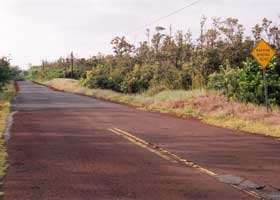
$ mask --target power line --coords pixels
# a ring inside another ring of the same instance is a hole
[[[148,27],[160,21],[176,14],[186,9],[187,8],[188,8],[199,3],[202,0],[197,0],[187,5],[172,12],[155,20],[149,23],[142,26],[141,26],[133,31],[132,31],[129,33],[127,34],[131,34],[137,32],[137,31],[145,28],[146,27]]]

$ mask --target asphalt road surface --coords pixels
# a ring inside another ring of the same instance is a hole
[[[20,90],[12,105],[12,111],[16,111],[7,146],[9,155],[9,169],[3,187],[5,200],[126,200],[134,199],[165,200],[218,200],[279,199],[280,177],[280,142],[272,138],[224,129],[206,125],[195,119],[182,119],[166,115],[141,111],[131,107],[98,100],[93,98],[55,91],[43,86],[28,82],[19,82]]]

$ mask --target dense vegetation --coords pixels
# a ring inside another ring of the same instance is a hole
[[[1,91],[4,86],[4,85],[8,83],[11,78],[12,74],[12,73],[9,62],[7,58],[3,57],[4,58],[0,58],[0,89]]]
[[[0,58],[0,92],[1,92],[6,84],[10,82],[9,81],[13,79],[14,80],[22,79],[24,77],[22,76],[21,75],[22,71],[17,68],[19,67],[14,67],[10,66],[9,58],[5,57],[1,57],[3,58]]]
[[[16,67],[11,67],[10,64],[9,60],[7,57],[4,57],[0,58],[0,137],[1,135],[0,142],[0,178],[2,179],[5,174],[7,168],[7,164],[6,162],[7,156],[6,149],[4,145],[3,133],[6,126],[7,117],[8,117],[10,109],[10,100],[14,97],[16,92],[12,81],[9,80],[14,79],[15,79],[19,78],[20,74],[20,70]],[[0,190],[0,196],[3,194]]]
[[[72,65],[73,60],[70,58],[61,58],[54,62],[43,62],[42,66],[36,67],[32,67],[29,71],[28,77],[31,79],[49,80],[55,78],[70,78],[81,79],[82,84],[91,88],[97,88],[110,89],[124,93],[139,93],[148,90],[153,93],[166,89],[186,89],[209,88],[221,91],[229,97],[245,102],[250,102],[258,104],[262,104],[264,100],[262,71],[256,61],[251,58],[250,53],[257,42],[263,38],[274,47],[279,55],[280,51],[280,30],[279,25],[275,25],[269,20],[265,18],[261,23],[254,26],[251,30],[251,37],[245,37],[245,28],[237,19],[229,18],[223,20],[219,18],[208,19],[203,17],[200,24],[200,34],[197,39],[193,39],[190,31],[186,32],[180,31],[174,32],[170,27],[169,32],[162,27],[156,27],[154,34],[149,30],[146,31],[147,39],[136,46],[128,42],[125,37],[117,37],[113,39],[111,43],[114,51],[114,55],[99,55],[86,59],[74,59],[74,65]],[[269,97],[271,103],[280,105],[280,60],[276,57],[268,67],[267,71],[269,88]]]

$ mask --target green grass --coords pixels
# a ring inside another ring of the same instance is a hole
[[[12,81],[11,83],[7,84],[5,88],[1,93],[0,91],[0,132],[1,136],[0,143],[0,178],[2,178],[5,174],[7,166],[6,159],[7,159],[7,155],[5,145],[4,139],[2,139],[3,137],[3,133],[6,127],[6,124],[9,113],[10,101],[15,95],[16,93],[15,89],[14,84]]]
[[[212,125],[229,128],[240,131],[244,131],[277,137],[280,137],[280,111],[278,107],[274,107],[272,113],[266,113],[265,108],[249,104],[244,104],[230,100],[217,92],[214,91],[198,90],[187,91],[183,90],[167,90],[155,94],[149,95],[149,92],[139,94],[131,95],[119,93],[110,90],[96,89],[90,89],[81,86],[77,80],[65,79],[54,79],[54,80],[46,82],[44,84],[67,92],[84,94],[111,101],[121,103],[132,105],[144,110],[151,111],[155,111],[163,113],[167,113],[183,117],[190,116],[198,118],[204,122]]]

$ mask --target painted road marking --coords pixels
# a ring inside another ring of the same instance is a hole
[[[255,191],[250,188],[247,188],[241,187],[243,182],[249,180],[243,179],[244,180],[239,185],[233,184],[235,183],[221,181],[223,176],[217,174],[209,169],[203,167],[191,161],[181,157],[163,148],[151,143],[144,140],[130,133],[117,128],[110,128],[108,130],[128,140],[134,144],[143,148],[153,153],[154,153],[164,159],[174,163],[182,164],[182,165],[196,169],[203,173],[208,175],[214,178],[220,182],[229,185],[233,188],[243,192],[255,198],[261,200],[266,198],[261,194]]]

